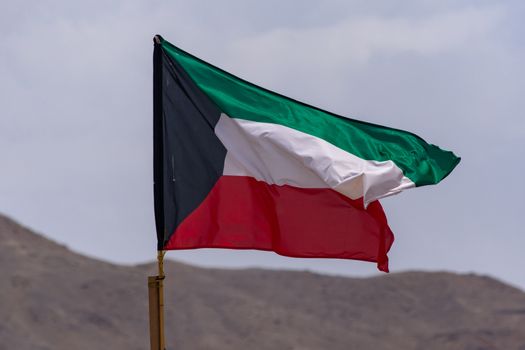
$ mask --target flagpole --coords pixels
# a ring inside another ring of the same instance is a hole
[[[158,272],[158,276],[148,276],[148,283],[149,305],[150,340],[150,350],[165,350],[164,315],[164,304],[163,281],[165,277],[163,265],[163,260],[165,252],[164,250],[159,250],[157,256]]]

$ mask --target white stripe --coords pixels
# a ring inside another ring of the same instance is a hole
[[[223,175],[250,176],[270,184],[287,185],[304,188],[331,188],[352,199],[363,198],[365,205],[377,199],[395,194],[405,189],[416,186],[392,161],[381,161],[365,160],[343,150],[324,140],[282,125],[230,118],[226,114],[222,114],[215,128],[215,133],[227,149]]]

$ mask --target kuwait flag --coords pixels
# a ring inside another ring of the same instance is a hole
[[[286,97],[247,82],[193,56],[157,36],[154,51],[154,153],[155,211],[159,250],[207,248],[258,249],[293,257],[340,258],[377,262],[379,270],[388,271],[387,253],[394,239],[378,199],[398,193],[409,188],[437,183],[447,176],[461,160],[452,153],[429,144],[412,133],[343,117]]]

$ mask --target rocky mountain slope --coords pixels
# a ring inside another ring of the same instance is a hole
[[[445,273],[408,272],[363,279],[325,276],[307,272],[272,271],[255,269],[241,270],[204,269],[167,261],[166,289],[168,349],[375,349],[486,349],[525,350],[525,293],[488,277]],[[81,256],[23,227],[6,217],[0,215],[0,350],[15,349],[21,350],[148,349],[147,294],[147,275],[156,272],[153,264],[133,267],[119,266]]]

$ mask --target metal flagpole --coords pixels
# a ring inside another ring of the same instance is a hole
[[[164,317],[164,304],[163,281],[165,277],[163,266],[163,260],[165,252],[162,248],[160,242],[164,242],[165,224],[164,216],[163,159],[163,115],[162,92],[162,60],[161,37],[157,34],[154,38],[153,71],[153,126],[154,150],[154,199],[155,219],[158,242],[158,252],[157,256],[158,264],[158,276],[148,276],[149,310],[150,332],[150,342],[151,350],[165,350]]]
[[[149,311],[150,335],[150,350],[165,350],[164,317],[164,304],[163,281],[165,277],[163,266],[163,260],[165,251],[159,250],[157,255],[158,269],[158,276],[148,276]]]

